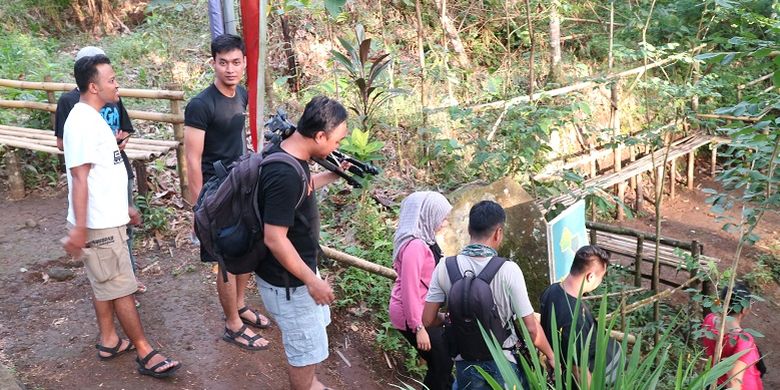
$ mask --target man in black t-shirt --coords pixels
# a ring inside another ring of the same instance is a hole
[[[127,172],[128,180],[127,188],[129,205],[134,206],[132,194],[134,174],[129,160],[124,150],[130,135],[136,133],[121,99],[116,104],[108,103],[100,110],[100,114],[109,126],[117,140],[123,162]],[[55,117],[55,135],[57,139],[58,150],[63,151],[63,141],[64,125],[69,114],[80,98],[80,90],[76,88],[62,94],[57,102]],[[106,55],[102,49],[92,46],[86,46],[77,53],[75,61],[85,57],[91,57],[97,55]],[[127,229],[128,237],[127,241],[133,273],[137,271],[136,261],[132,251],[133,241],[133,230],[129,223]],[[139,280],[138,284],[139,292],[144,292],[146,288]]]
[[[239,85],[246,65],[245,47],[241,37],[225,34],[214,38],[211,43],[212,63],[215,75],[214,83],[190,100],[185,110],[185,128],[184,139],[188,169],[189,191],[189,201],[194,205],[204,183],[215,175],[214,162],[221,161],[226,168],[246,151],[244,127],[248,97],[246,89]],[[261,329],[270,326],[270,321],[256,310],[247,307],[245,301],[245,291],[251,273],[236,275],[229,273],[227,282],[221,277],[217,277],[217,289],[219,300],[225,314],[225,327],[223,339],[247,350],[267,349],[268,341],[248,328],[247,324]],[[201,260],[206,262],[217,261],[208,256],[205,251],[201,250]]]
[[[600,285],[606,273],[610,258],[609,253],[596,246],[589,245],[579,249],[576,253],[569,273],[562,282],[552,284],[543,293],[541,297],[541,323],[550,345],[554,345],[552,337],[560,337],[559,348],[559,355],[561,367],[565,368],[570,337],[574,337],[573,345],[575,349],[573,356],[574,365],[578,366],[577,361],[581,360],[582,350],[587,349],[589,370],[587,378],[579,378],[579,368],[575,367],[573,372],[580,384],[586,379],[589,384],[596,357],[596,322],[586,302],[581,300],[579,310],[574,328],[572,329],[578,297],[594,290]],[[608,347],[607,372],[610,373],[610,362],[613,366],[617,363],[612,361],[614,344],[610,343]],[[557,329],[552,329],[552,322],[553,312],[556,320]],[[590,344],[586,345],[587,339],[592,331]],[[578,388],[575,383],[574,388]]]
[[[320,220],[315,191],[339,178],[335,173],[327,172],[309,176],[308,162],[313,158],[324,158],[334,151],[347,133],[347,111],[339,102],[320,95],[312,99],[306,106],[294,133],[278,145],[272,145],[265,153],[287,153],[298,159],[304,170],[309,184],[305,186],[294,168],[284,163],[271,163],[263,168],[260,180],[262,189],[259,193],[258,206],[264,221],[264,241],[269,250],[268,256],[261,262],[256,271],[258,288],[266,308],[280,327],[288,364],[288,373],[291,390],[324,389],[315,374],[316,366],[328,357],[328,342],[326,327],[330,322],[330,314],[328,306],[335,298],[330,284],[319,276],[317,262]],[[296,208],[297,201],[304,195],[304,201]]]

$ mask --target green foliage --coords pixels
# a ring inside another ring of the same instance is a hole
[[[357,95],[349,107],[357,116],[363,130],[368,131],[372,129],[375,123],[374,118],[377,109],[402,92],[396,89],[389,89],[382,83],[391,62],[390,53],[378,54],[371,57],[372,43],[371,38],[366,38],[363,26],[358,24],[355,29],[357,44],[355,45],[345,38],[339,37],[339,42],[346,51],[346,54],[332,49],[333,59],[346,70],[352,83],[352,87]]]
[[[158,233],[163,233],[167,231],[169,227],[169,220],[173,215],[173,211],[171,207],[165,206],[158,206],[150,204],[149,199],[145,196],[138,194],[135,199],[135,204],[142,216],[142,224],[141,231],[145,234],[150,235],[154,235]]]
[[[359,129],[353,129],[349,136],[342,140],[340,147],[341,150],[352,155],[356,158],[363,161],[377,161],[382,160],[385,158],[379,153],[385,144],[381,141],[371,140],[371,135],[369,130],[363,131]]]
[[[668,346],[670,335],[676,324],[675,319],[663,334],[659,343],[655,344],[646,354],[642,352],[644,348],[642,334],[638,335],[636,343],[631,347],[625,338],[621,344],[620,362],[616,369],[616,380],[610,383],[607,378],[606,361],[609,333],[615,326],[615,319],[608,321],[606,310],[606,297],[604,297],[598,312],[595,328],[586,337],[586,344],[595,343],[596,347],[594,367],[590,384],[579,382],[581,389],[700,389],[717,381],[720,376],[726,374],[742,353],[731,356],[712,367],[706,366],[700,370],[698,366],[699,355],[679,355],[677,363],[669,366],[671,356]],[[552,375],[555,389],[567,389],[577,381],[573,370],[562,370],[561,351],[562,342],[568,342],[568,353],[564,357],[567,367],[580,367],[579,377],[585,377],[589,361],[589,351],[585,347],[577,356],[574,337],[567,340],[561,340],[561,334],[556,332],[553,338],[552,346],[555,357],[555,368]],[[492,334],[487,334],[480,324],[483,337],[486,341],[493,357],[508,388],[521,388],[519,380],[515,375],[503,353],[501,346]],[[529,389],[549,389],[547,382],[547,373],[542,368],[538,353],[531,353],[531,362],[521,357],[520,364],[527,379]],[[574,308],[575,317],[572,322],[570,332],[576,335],[576,326],[580,312],[581,299]],[[525,342],[529,347],[533,345],[531,337],[524,325],[520,322]],[[557,328],[557,321],[553,314],[552,327]],[[491,388],[499,390],[503,388],[494,383]]]
[[[43,152],[24,150],[20,150],[23,154],[21,158],[24,163],[22,167],[24,184],[27,188],[50,187],[57,187],[61,172],[60,162],[58,156]]]

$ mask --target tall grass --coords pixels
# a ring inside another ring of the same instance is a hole
[[[573,389],[575,384],[582,390],[599,389],[627,389],[638,390],[659,388],[660,379],[673,379],[670,381],[664,380],[663,389],[686,390],[704,389],[729,371],[742,354],[734,355],[712,366],[708,363],[701,368],[697,367],[700,355],[690,356],[685,355],[675,356],[678,360],[675,371],[671,372],[665,368],[672,357],[670,353],[670,335],[678,319],[674,319],[656,345],[645,345],[643,334],[638,334],[635,345],[630,345],[625,337],[621,344],[621,354],[614,381],[610,382],[606,371],[609,335],[616,323],[616,319],[606,320],[606,296],[600,306],[596,325],[586,337],[586,347],[595,338],[596,349],[594,366],[590,383],[579,378],[587,378],[589,363],[588,347],[576,354],[575,337],[562,341],[568,343],[568,353],[563,358],[570,370],[562,370],[560,351],[562,344],[560,334],[556,333],[552,338],[552,347],[555,354],[555,366],[552,384],[548,384],[546,371],[532,346],[531,361],[521,356],[519,363],[526,377],[528,388],[533,390],[552,389]],[[516,375],[509,362],[503,354],[501,346],[493,335],[489,335],[481,328],[483,337],[486,341],[505,384],[503,388],[494,379],[483,373],[492,389],[522,389],[521,381]],[[574,309],[575,317],[572,322],[570,334],[574,335],[580,311],[580,299]],[[526,328],[520,323],[526,345],[533,346],[531,338]],[[552,326],[557,330],[557,323],[553,313]],[[647,339],[652,340],[652,335]]]

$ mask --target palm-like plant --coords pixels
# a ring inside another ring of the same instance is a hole
[[[353,85],[357,92],[357,97],[349,107],[358,117],[363,131],[369,131],[373,126],[373,116],[377,108],[384,104],[390,99],[402,92],[398,89],[389,88],[381,82],[391,62],[390,53],[380,53],[371,57],[371,38],[366,38],[363,26],[359,24],[355,27],[357,47],[346,39],[341,37],[337,38],[347,53],[331,50],[334,58],[348,73]]]

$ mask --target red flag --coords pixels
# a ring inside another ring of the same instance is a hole
[[[242,23],[243,27],[243,37],[246,47],[247,66],[246,70],[247,86],[249,98],[249,117],[251,142],[254,150],[258,151],[258,138],[259,130],[257,127],[257,117],[258,80],[259,74],[258,70],[259,36],[259,1],[255,0],[241,0],[240,2]]]

